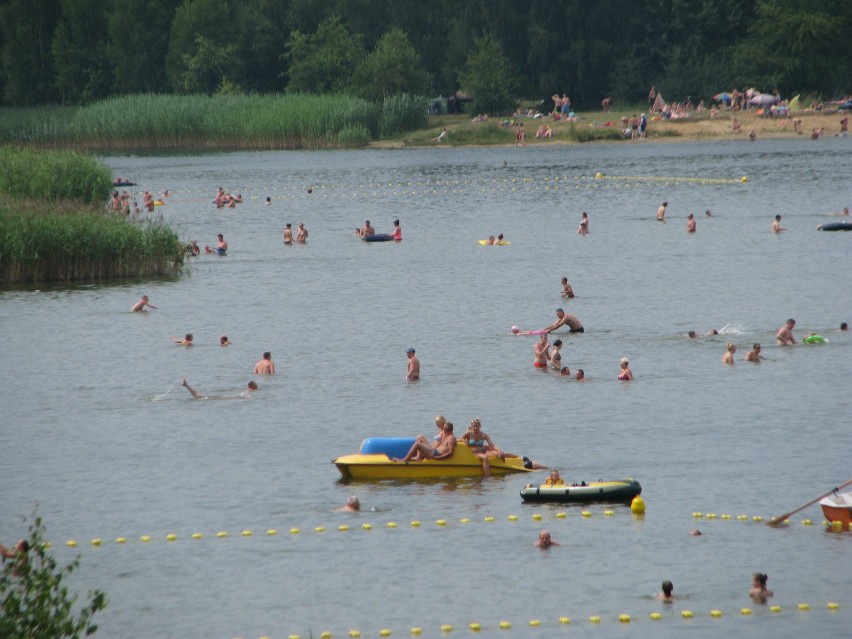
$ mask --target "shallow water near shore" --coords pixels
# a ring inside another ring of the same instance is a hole
[[[826,533],[816,504],[793,516],[789,528],[774,529],[752,518],[781,515],[852,477],[849,380],[852,337],[835,329],[852,315],[852,234],[815,231],[852,202],[847,171],[850,139],[542,147],[249,153],[104,158],[115,174],[139,182],[133,191],[171,192],[159,214],[184,238],[212,245],[220,232],[230,244],[228,257],[201,256],[175,281],[0,290],[0,326],[9,340],[0,369],[0,543],[14,543],[36,502],[59,559],[83,555],[73,586],[105,589],[111,604],[97,619],[103,637],[347,636],[352,628],[375,637],[383,627],[405,637],[413,626],[434,638],[447,623],[462,637],[477,622],[483,635],[525,637],[582,636],[842,636],[850,624],[852,533]],[[642,485],[648,513],[638,519],[624,506],[525,506],[517,491],[545,474],[451,481],[344,483],[331,461],[370,436],[431,435],[436,414],[446,415],[460,436],[473,416],[500,447],[559,468],[572,481],[635,477]],[[511,336],[511,325],[533,330],[551,323],[557,306],[581,318],[587,333],[561,336],[563,363],[591,378],[583,384],[532,368],[533,337]],[[797,319],[796,336],[821,333],[827,344],[775,347],[774,332],[789,316]],[[365,219],[386,233],[401,220],[403,242],[367,244],[352,235]],[[767,572],[779,614],[748,599],[754,571]],[[287,221],[310,229],[308,245],[284,247],[280,235]],[[245,198],[235,209],[216,209],[211,202],[218,185]],[[252,377],[253,365],[267,349],[279,368],[275,378]],[[404,380],[407,347],[415,347],[423,367],[419,383]],[[669,607],[652,598],[666,578],[681,598]],[[531,545],[543,527],[562,545],[542,552]],[[361,497],[362,513],[334,512],[352,493]],[[741,360],[756,341],[768,360],[757,366]],[[143,293],[159,309],[137,314],[127,312]],[[615,380],[623,356],[629,357],[635,382]],[[720,364],[728,340],[739,346],[734,367]],[[510,246],[479,246],[477,240],[503,232]],[[180,383],[183,376],[210,399],[193,401]],[[181,349],[168,338],[193,332],[195,347]],[[582,210],[590,212],[590,235],[576,234]],[[577,298],[560,298],[562,275],[569,277]],[[662,200],[670,202],[665,225],[653,219]],[[788,232],[773,236],[769,228],[777,212]],[[261,387],[250,399],[240,396],[250,378]],[[686,234],[686,214],[698,217],[698,233]],[[686,332],[721,331],[691,341]]]

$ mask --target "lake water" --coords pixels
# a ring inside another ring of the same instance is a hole
[[[0,324],[7,341],[0,369],[0,543],[15,543],[36,503],[60,560],[83,556],[75,587],[105,589],[111,603],[98,619],[103,637],[317,637],[320,633],[405,636],[416,626],[428,637],[471,634],[467,624],[479,623],[482,635],[507,637],[843,636],[852,612],[852,535],[826,532],[816,504],[793,517],[789,528],[776,529],[751,520],[787,512],[852,477],[851,337],[835,329],[852,318],[852,233],[820,233],[814,229],[851,203],[849,139],[821,140],[325,152],[276,152],[104,158],[115,174],[139,181],[134,190],[172,191],[159,213],[184,239],[212,245],[221,231],[230,245],[228,257],[200,256],[178,280],[75,286],[42,286],[0,291]],[[459,436],[475,416],[499,446],[559,468],[571,481],[635,477],[642,485],[648,514],[636,519],[625,506],[559,507],[522,505],[518,492],[530,476],[431,482],[343,483],[330,459],[356,450],[365,436],[430,436],[438,413],[455,423]],[[590,381],[580,384],[532,368],[533,337],[513,337],[508,329],[546,327],[560,306],[581,318],[587,333],[562,337],[564,364],[584,369]],[[776,347],[773,333],[789,316],[797,319],[796,337],[818,331],[830,340],[823,346]],[[250,400],[239,397],[257,360],[268,349],[279,369]],[[753,571],[767,572],[780,614],[751,602],[746,594]],[[401,219],[402,243],[366,244],[352,234],[367,219],[386,233]],[[309,228],[308,245],[285,247],[280,239],[285,222]],[[218,185],[246,199],[238,208],[217,210],[211,202]],[[415,347],[422,364],[421,382],[405,382],[406,348]],[[652,598],[666,578],[682,599],[667,607]],[[542,527],[563,545],[545,552],[532,547]],[[760,342],[768,360],[758,366],[741,361],[753,342]],[[143,293],[159,309],[138,315],[127,312]],[[353,493],[364,505],[361,514],[334,512]],[[615,380],[623,356],[629,357],[635,382]],[[734,367],[720,364],[728,340],[739,346]],[[503,232],[510,246],[482,247],[476,241]],[[195,401],[180,385],[182,377],[212,399]],[[168,338],[193,332],[196,346],[185,350]],[[590,212],[590,235],[576,234],[582,210]],[[561,299],[561,276],[568,276],[577,298]],[[788,232],[774,236],[769,227],[778,212]],[[661,201],[669,201],[666,225],[653,219]],[[698,233],[686,234],[687,213],[697,213]],[[721,335],[690,340],[685,333],[713,329]],[[234,345],[217,346],[225,333]]]

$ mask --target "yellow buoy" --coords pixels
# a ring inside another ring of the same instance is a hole
[[[775,613],[780,612],[782,610],[780,605],[772,605],[774,606],[770,606],[770,611]]]
[[[721,519],[725,520],[729,520],[731,519],[731,515],[729,514],[722,514],[721,517]]]
[[[644,514],[646,509],[644,500],[639,496],[633,498],[631,505],[631,512],[634,514]]]
[[[102,542],[103,541],[99,538],[96,538],[91,540],[91,545],[96,546],[100,546]]]
[[[441,632],[444,633],[448,633],[452,631],[452,626],[453,625],[445,624],[440,627]]]
[[[127,539],[124,537],[118,537],[115,539],[115,543],[119,544],[123,544],[126,543]]]
[[[338,530],[342,532],[348,531],[349,530],[349,526],[345,524],[338,526]]]
[[[369,523],[366,523],[362,524],[362,529],[365,530],[370,530],[372,529],[372,525]]]
[[[508,621],[499,621],[499,627],[502,629],[511,629],[511,623]]]
[[[224,538],[228,536],[228,533],[225,531],[220,531],[215,535],[219,538]]]
[[[529,625],[532,627],[536,627],[540,626],[541,623],[540,620],[534,619],[529,621]]]
[[[170,533],[166,535],[166,539],[169,541],[173,541],[177,540],[177,535],[173,533]]]
[[[386,524],[387,529],[388,528],[396,528],[397,526],[396,522],[390,521]]]
[[[278,531],[275,529],[268,529],[266,533],[269,536],[274,536],[278,534]]]
[[[708,513],[704,516],[708,519],[712,519],[711,520],[716,518],[716,514],[714,513]]]
[[[241,533],[241,535],[245,537],[252,536],[252,531],[250,530],[243,530]]]
[[[632,617],[628,614],[620,614],[619,617],[619,622],[624,623],[630,623]]]
[[[191,535],[192,539],[201,539],[202,537],[202,533],[198,532],[196,532]]]
[[[314,529],[316,533],[322,533],[325,531],[325,527],[321,526],[318,526]]]
[[[518,520],[518,516],[516,515],[509,515],[508,518],[509,521],[516,521]]]
[[[288,639],[300,639],[300,635],[296,634],[293,634],[288,636]]]
[[[749,608],[745,607],[740,609],[740,611],[742,615],[750,615],[752,614],[752,610]]]
[[[566,518],[566,513],[562,512],[557,512],[559,513],[556,513],[555,517],[559,519],[563,519]]]
[[[143,542],[150,542],[151,538],[149,535],[143,535],[141,536],[140,537],[140,541]]]
[[[840,607],[838,603],[834,602],[828,602],[827,607],[830,610],[834,611],[839,610]]]
[[[801,611],[806,611],[810,610],[810,607],[808,603],[802,603],[798,604],[798,609]]]
[[[711,617],[718,618],[723,616],[722,610],[714,609],[710,611],[710,613]]]
[[[471,622],[469,625],[469,630],[473,631],[474,632],[478,632],[482,629],[481,628],[479,623]]]
[[[532,515],[532,519],[536,521],[541,521],[542,519],[542,515],[538,513],[536,513]]]
[[[737,515],[737,520],[741,520],[741,521],[749,519],[748,518],[748,516],[743,514]]]
[[[812,520],[808,519],[805,519],[801,521],[802,525],[809,526],[813,524]]]
[[[600,623],[601,619],[600,616],[594,615],[589,617],[589,622],[595,624]]]
[[[361,635],[360,631],[355,629],[353,629],[349,631],[349,637],[356,638],[360,637]]]
[[[462,518],[458,521],[460,521],[460,523],[465,524],[470,523],[470,519],[468,518]]]
[[[608,510],[610,509],[604,511],[604,515],[607,516],[614,516],[615,514],[616,513],[612,510]]]
[[[414,520],[410,522],[410,526],[414,528],[419,527],[420,525],[420,521]]]
[[[438,519],[437,521],[436,519],[436,525],[439,526],[446,526],[446,521],[442,519]]]
[[[382,637],[387,637],[391,636],[391,630],[389,629],[380,629],[379,634]]]
[[[601,179],[603,176],[604,175],[600,172],[598,172],[595,174],[595,178],[597,179]]]
[[[763,520],[762,516],[756,515],[752,517],[752,521],[757,522],[759,522]]]
[[[418,636],[422,634],[422,628],[418,627],[412,627],[410,630],[410,634],[414,636]]]
[[[494,521],[494,517],[492,516],[486,516],[484,519],[485,522],[492,522]]]
[[[571,621],[569,617],[565,616],[560,616],[559,619],[560,624],[567,625],[571,623]]]
[[[688,610],[682,610],[681,613],[682,618],[688,619],[693,617],[694,616],[692,611]]]
[[[333,634],[329,631],[324,631],[320,633],[320,639],[331,639]]]
[[[658,612],[655,612],[650,614],[650,619],[657,621],[662,619],[662,614]]]
[[[748,180],[747,176],[742,176],[741,178],[741,182],[743,183],[747,183],[748,181]]]
[[[298,528],[291,528],[289,531],[290,534],[298,534],[300,533],[300,529]]]
[[[582,511],[581,514],[582,517],[586,518],[590,518],[592,515],[593,514],[589,511]]]

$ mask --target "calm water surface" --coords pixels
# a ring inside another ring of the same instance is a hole
[[[849,379],[852,338],[834,329],[852,318],[849,280],[852,233],[819,233],[814,228],[851,203],[848,138],[817,141],[281,153],[105,158],[115,174],[138,180],[138,190],[173,192],[158,213],[185,239],[211,245],[220,231],[232,246],[227,257],[201,256],[179,280],[0,291],[0,324],[7,341],[0,373],[0,542],[14,543],[36,503],[61,560],[83,555],[75,586],[106,589],[110,601],[98,637],[305,637],[322,632],[407,635],[415,625],[434,638],[447,623],[462,637],[474,621],[486,636],[683,636],[843,636],[852,611],[852,535],[825,533],[817,505],[797,514],[787,530],[735,519],[737,514],[770,517],[793,509],[852,476]],[[342,483],[330,459],[357,449],[363,437],[430,435],[439,412],[455,423],[459,435],[474,416],[500,446],[557,467],[572,480],[633,476],[642,483],[649,512],[638,520],[623,506],[589,508],[524,506],[517,493],[528,477],[425,483]],[[587,333],[563,337],[563,361],[591,378],[583,385],[532,369],[532,338],[511,336],[509,327],[545,327],[560,305],[583,320]],[[829,337],[826,346],[775,347],[774,331],[794,316],[799,339],[812,330]],[[367,218],[383,233],[399,217],[405,241],[367,245],[351,235]],[[267,349],[279,368],[252,399],[240,398],[254,364]],[[747,600],[750,574],[767,571],[780,615]],[[307,246],[283,247],[281,229],[302,220],[311,232]],[[422,362],[422,381],[405,382],[406,349],[414,346]],[[232,211],[210,203],[219,185],[247,200]],[[668,578],[682,599],[666,609],[651,597]],[[544,526],[563,544],[546,553],[531,546]],[[636,380],[628,385],[615,380],[620,357],[629,356]],[[769,361],[753,366],[740,359],[759,340]],[[354,515],[333,510],[357,493],[366,510]],[[159,310],[130,315],[128,308],[144,293]],[[501,231],[512,245],[482,248],[476,241]],[[183,376],[212,399],[195,402],[179,384]],[[720,364],[727,340],[739,345],[735,367]],[[185,350],[168,339],[192,331],[197,346]],[[582,210],[590,212],[590,235],[575,233]],[[562,275],[574,285],[576,299],[559,298]],[[662,200],[670,202],[666,225],[653,220]],[[781,213],[787,234],[769,232],[774,214]],[[688,212],[698,213],[698,233],[685,233]],[[722,334],[688,341],[687,330]],[[497,629],[501,619],[513,622],[511,634]],[[694,512],[718,514],[715,520],[693,519]],[[235,345],[217,346],[224,333]]]

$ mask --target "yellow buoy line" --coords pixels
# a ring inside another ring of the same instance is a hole
[[[727,178],[661,176],[620,176],[606,175],[599,172],[595,176],[581,175],[485,178],[479,179],[453,179],[410,181],[388,181],[361,183],[350,183],[346,182],[310,185],[300,184],[274,185],[265,189],[263,194],[246,194],[244,199],[257,200],[268,196],[274,199],[325,197],[332,195],[339,197],[376,197],[424,195],[429,194],[457,194],[470,193],[474,188],[482,192],[502,192],[520,190],[532,191],[589,188],[617,188],[652,183],[670,186],[687,185],[715,185],[748,183],[747,176],[735,179]],[[192,195],[209,196],[212,205],[213,197],[209,188],[174,191],[170,191],[170,196]]]
[[[220,530],[214,533],[193,532],[189,534],[171,532],[157,535],[117,536],[111,542],[121,545],[136,542],[146,544],[157,541],[176,542],[182,540],[222,539],[260,537],[275,537],[286,534],[292,537],[300,535],[304,530],[296,526],[288,529],[269,528],[257,532],[247,528],[236,532]],[[475,523],[490,524],[497,522],[511,523],[521,521],[518,515],[510,514],[504,518],[499,519],[489,515],[475,521],[467,517],[451,520],[441,518],[434,520],[434,527],[444,529],[455,524],[462,527]],[[550,514],[534,513],[528,517],[532,521],[541,522],[546,519],[560,521],[569,519],[583,521],[593,518],[595,514],[590,510],[584,509],[577,513],[569,513],[562,511]],[[750,522],[760,523],[766,521],[761,515],[738,515],[692,512],[693,520],[714,520]],[[318,525],[304,531],[319,534],[332,530],[343,533],[355,530],[368,532],[374,530],[374,525],[368,521],[353,525],[341,524],[329,529],[323,525]],[[420,529],[426,523],[419,520],[412,520],[407,523],[390,520],[378,527],[387,530],[393,530],[404,527],[414,530]],[[614,517],[618,512],[625,513],[630,511],[607,508],[597,513],[607,518]],[[823,527],[833,531],[842,531],[842,523],[822,521]],[[111,540],[101,537],[95,537],[88,543],[93,547],[100,547]],[[641,506],[634,504],[632,516],[637,517],[644,517],[644,501]],[[65,543],[66,547],[77,548],[80,544],[76,539],[68,539]],[[812,526],[814,522],[809,519],[803,519],[800,523],[805,526]],[[53,544],[49,541],[44,544],[49,549]]]
[[[389,627],[385,626],[378,630],[364,633],[358,629],[351,629],[341,635],[335,635],[329,630],[322,631],[319,635],[319,639],[332,639],[336,636],[347,636],[355,639],[365,636],[391,637],[395,634],[402,635],[420,636],[424,634],[433,634],[436,629],[443,636],[449,635],[456,631],[479,633],[485,631],[500,630],[507,631],[513,628],[511,620],[503,619],[496,622],[484,623],[479,621],[457,624],[441,624],[433,628],[418,626],[396,631]],[[564,615],[554,619],[530,619],[521,625],[537,629],[551,628],[588,623],[596,626],[608,623],[626,624],[643,622],[645,617],[624,612],[614,616],[604,616],[596,614],[574,618]],[[656,623],[669,618],[679,618],[683,620],[691,620],[704,617],[718,620],[738,614],[742,617],[752,616],[754,611],[750,608],[744,607],[726,614],[723,610],[715,608],[705,612],[697,612],[686,609],[678,611],[668,609],[665,613],[653,612],[646,618]],[[800,612],[811,612],[811,606],[807,603],[799,603],[790,609]],[[789,608],[779,605],[774,605],[767,608],[769,613],[776,614],[785,612]],[[841,609],[837,602],[828,602],[824,609],[834,614]],[[301,639],[301,635],[293,633],[285,636],[289,639]],[[272,635],[263,635],[258,639],[271,639]]]

